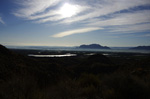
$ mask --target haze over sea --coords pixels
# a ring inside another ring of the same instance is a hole
[[[90,52],[111,52],[115,53],[119,52],[128,53],[142,53],[149,54],[150,52],[150,50],[134,50],[129,48],[133,48],[131,47],[109,47],[112,49],[95,49],[85,48],[71,47],[57,47],[43,46],[7,46],[7,48],[12,49],[19,49],[34,50],[40,50],[45,51],[43,50],[50,51],[57,51],[55,52],[60,51],[69,51],[67,52],[71,51],[69,52],[75,51]]]

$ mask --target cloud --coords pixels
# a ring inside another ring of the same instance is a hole
[[[0,16],[0,23],[4,24],[5,26],[5,23]]]
[[[107,27],[105,26],[109,27],[108,26],[110,27],[110,31],[108,32],[113,32],[117,33],[115,32],[124,33],[133,33],[145,31],[150,31],[150,10],[143,10],[141,11],[132,12],[128,13],[118,14],[115,15],[111,18],[104,20],[96,19],[98,20],[89,20],[89,22],[87,21],[88,22],[87,25],[88,26],[94,26]]]
[[[101,2],[97,4],[96,3],[94,7],[89,4],[90,5],[86,5],[89,6],[91,10],[89,11],[91,12],[88,12],[82,15],[68,19],[62,21],[61,23],[70,23],[77,22],[81,21],[95,18],[106,15],[110,14],[124,10],[130,10],[128,9],[136,7],[138,6],[150,4],[149,0],[142,0],[144,1],[135,0],[129,1],[131,0],[119,0],[121,1],[117,0],[101,0],[105,2]]]
[[[146,23],[144,24],[140,24],[132,25],[128,25],[119,27],[115,27],[110,30],[110,32],[113,32],[113,34],[118,34],[122,33],[120,34],[125,33],[137,33],[141,32],[150,31],[150,23]]]
[[[77,29],[63,32],[61,32],[52,36],[53,37],[57,38],[66,36],[74,34],[84,33],[97,30],[103,29],[104,28],[94,27],[89,27],[87,28]]]
[[[129,10],[132,8],[144,5],[146,5],[150,4],[149,0],[128,0],[96,0],[92,1],[90,0],[84,1],[83,0],[81,4],[80,1],[76,0],[68,1],[70,0],[63,0],[65,1],[59,0],[21,0],[21,1],[16,3],[22,6],[13,13],[15,16],[24,18],[30,20],[34,20],[38,19],[38,22],[44,23],[50,21],[56,21],[60,20],[59,24],[60,23],[69,23],[80,22],[84,20],[87,20],[92,19],[106,15],[107,15],[124,10]],[[75,15],[71,17],[65,18],[60,15],[61,14],[60,9],[63,1],[65,5],[65,2],[71,2],[73,7],[74,6],[75,6],[79,9],[77,10],[76,11],[76,15]],[[75,4],[72,3],[74,3],[75,1]],[[61,3],[61,6],[60,5]],[[58,7],[55,7],[56,6]],[[63,19],[65,20],[62,20]]]
[[[100,19],[95,21],[94,20],[89,22],[87,25],[90,26],[108,26],[123,25],[128,25],[142,23],[150,22],[150,10],[142,10],[144,11],[129,12],[130,13],[117,14],[113,16],[113,18],[106,19],[104,20]]]
[[[16,3],[18,4],[22,7],[20,8],[15,11],[14,12],[13,14],[18,17],[24,18],[28,20],[35,20],[39,23],[43,23],[51,21],[56,21],[66,18],[61,15],[62,14],[61,9],[62,11],[60,4],[63,1],[61,0],[29,0],[31,1],[21,0],[23,1]],[[86,5],[85,7],[83,7],[79,5],[73,4],[75,5],[71,5],[73,6],[77,9],[76,10],[74,15],[79,14],[81,12],[86,10],[87,9]],[[64,1],[65,3],[65,0]],[[55,7],[56,6],[58,7]]]
[[[74,23],[81,24],[86,28],[82,29],[77,29],[59,33],[55,35],[52,36],[55,37],[62,37],[78,33],[84,33],[87,31],[93,31],[93,29],[99,30],[102,26],[104,30],[108,32],[129,33],[140,32],[145,31],[149,31],[148,27],[149,27],[150,20],[150,8],[144,9],[145,6],[150,6],[150,1],[148,0],[92,0],[81,0],[83,1],[77,0],[27,0],[20,0],[22,1],[16,3],[20,6],[20,7],[14,11],[14,15],[28,20],[33,21],[36,23],[44,23],[49,22],[50,24],[61,25],[66,25],[70,24],[70,25]],[[72,6],[77,7],[76,11],[77,12],[72,15],[68,15],[72,17],[63,17],[66,15],[62,15],[61,9],[65,3],[72,5]],[[90,27],[97,27],[95,28],[88,28]]]
[[[142,36],[144,37],[150,37],[150,34],[146,34],[144,35]]]
[[[14,13],[14,15],[18,16],[19,17],[27,18],[33,15],[39,14],[45,12],[47,8],[48,9],[50,7],[54,6],[60,2],[60,0],[19,0],[21,1],[16,3],[20,6],[21,6],[21,8],[16,10]]]
[[[35,19],[41,18],[40,20],[37,21],[39,23],[45,23],[45,22],[49,22],[49,21],[58,21],[63,19],[68,19],[62,15],[61,15],[62,12],[61,12],[61,9],[54,10],[47,13],[39,16],[38,15],[34,17]],[[77,7],[77,9],[75,13],[76,13],[75,15],[84,11],[88,9],[88,7],[82,7],[78,5],[73,5]],[[36,18],[35,17],[36,17]]]

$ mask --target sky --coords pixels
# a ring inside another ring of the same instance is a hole
[[[94,43],[99,44],[105,46],[119,47],[140,46],[150,46],[150,0],[0,0],[0,44],[6,45],[23,46],[78,46],[82,44],[90,44]]]

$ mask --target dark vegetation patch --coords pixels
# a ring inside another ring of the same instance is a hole
[[[0,44],[0,99],[150,99],[150,94],[149,96],[150,88],[150,54],[130,53],[107,53],[112,55],[107,56],[101,55],[104,53],[98,53],[98,51],[95,55],[87,56],[92,52],[68,52],[78,54],[74,57],[65,57],[57,58],[59,57],[51,58],[44,58],[28,57],[27,54],[60,54],[69,53],[65,51],[61,52],[52,51],[50,52],[46,51],[32,50],[16,50],[18,49],[9,50]]]

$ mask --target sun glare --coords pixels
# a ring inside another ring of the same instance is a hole
[[[78,7],[75,5],[73,5],[66,3],[61,7],[60,11],[60,15],[61,13],[62,17],[67,18],[67,17],[71,17],[77,13]]]

